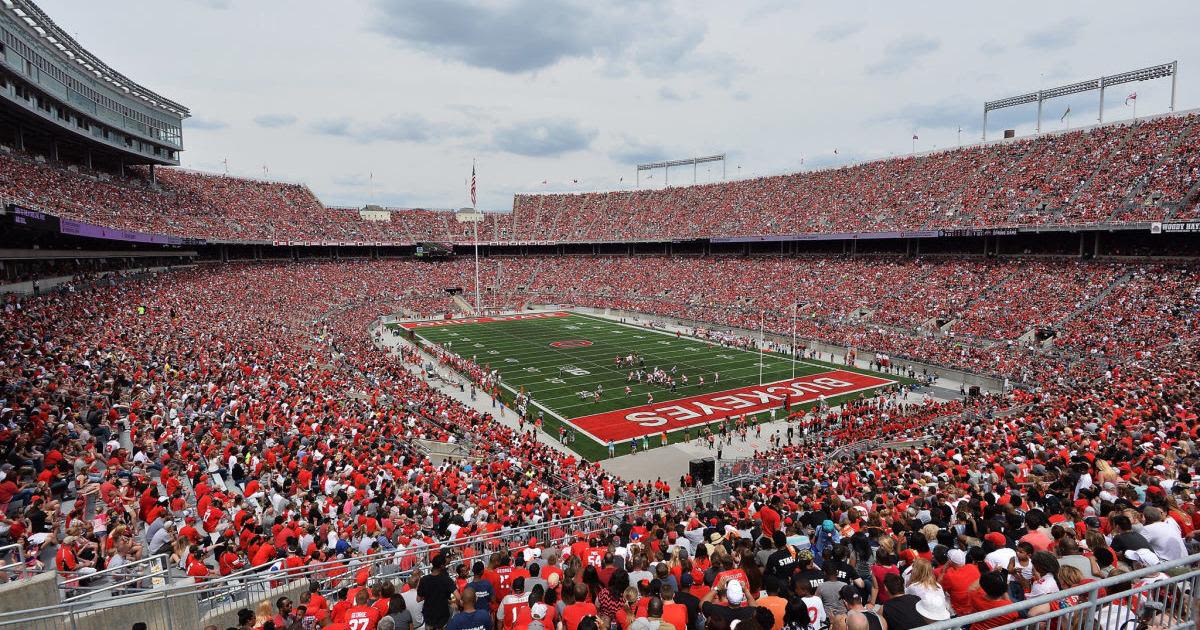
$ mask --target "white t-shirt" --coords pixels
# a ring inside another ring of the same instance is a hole
[[[1029,598],[1033,598],[1038,596],[1057,592],[1060,590],[1053,575],[1048,574],[1033,583],[1029,594]]]
[[[1150,544],[1153,551],[1164,561],[1176,560],[1187,556],[1180,529],[1172,518],[1167,519],[1142,527],[1140,533]]]
[[[824,626],[827,620],[827,615],[821,598],[816,596],[803,597],[802,600],[808,610],[808,614],[810,621],[808,628],[810,630],[816,630]]]
[[[1010,561],[1017,557],[1015,550],[1006,547],[1002,547],[986,555],[985,561],[993,570],[1000,569],[1007,570]]]

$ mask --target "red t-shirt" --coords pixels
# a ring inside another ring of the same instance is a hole
[[[576,630],[579,623],[583,617],[590,615],[597,615],[597,610],[594,604],[585,602],[578,602],[565,607],[562,614],[563,620],[566,626],[566,630]]]
[[[607,547],[588,547],[584,553],[582,558],[584,565],[589,565],[599,569],[602,564],[604,556],[607,551]]]
[[[980,612],[1006,606],[1013,603],[1007,596],[997,600],[989,600],[982,590],[974,590],[969,593],[970,602],[968,611],[973,612]],[[985,630],[1018,621],[1019,613],[1013,612],[1008,614],[972,624],[969,630]]]
[[[347,612],[351,606],[350,602],[346,600],[341,600],[334,604],[331,610],[331,619],[336,623],[344,622]]]
[[[346,611],[346,618],[345,622],[351,630],[375,630],[377,624],[381,617],[378,610],[370,606],[355,606]]]
[[[761,520],[763,535],[769,537],[773,535],[775,531],[778,531],[781,522],[780,515],[772,508],[768,506],[764,506],[759,512],[759,517]]]
[[[504,617],[501,621],[503,630],[510,630],[516,627],[521,620],[524,618],[526,625],[531,618],[530,611],[530,607],[527,601],[521,601],[504,605]]]
[[[1023,542],[1028,542],[1033,546],[1036,551],[1047,551],[1054,542],[1050,537],[1038,530],[1035,530],[1028,533],[1019,540]]]
[[[512,581],[515,576],[513,575],[514,567],[510,566],[502,566],[496,568],[493,572],[497,579],[493,583],[497,601],[501,600],[512,592]],[[487,577],[485,571],[485,578]]]
[[[955,611],[967,610],[970,605],[970,593],[974,591],[967,591],[972,584],[980,579],[980,573],[977,566],[973,564],[968,564],[960,567],[948,566],[941,579],[941,583]]]
[[[512,626],[514,628],[527,628],[533,620],[531,612],[531,608],[526,602],[524,604],[512,607],[515,610],[511,613],[506,610],[506,617],[513,618],[515,612],[515,621]],[[557,609],[553,606],[547,606],[547,613],[541,624],[546,628],[554,628],[557,615]]]
[[[672,624],[678,630],[687,630],[687,608],[684,604],[672,603],[665,603],[662,618],[664,622]],[[775,627],[782,627],[782,618],[777,623]]]

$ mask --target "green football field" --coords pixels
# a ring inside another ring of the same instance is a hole
[[[814,361],[792,361],[787,356],[724,347],[698,339],[580,314],[559,312],[482,319],[477,323],[460,323],[456,320],[393,324],[411,331],[420,340],[439,345],[456,354],[499,371],[508,402],[523,389],[532,399],[527,416],[543,415],[543,429],[556,439],[563,423],[578,436],[571,447],[591,461],[608,457],[607,441],[614,440],[618,455],[630,452],[629,438],[648,434],[650,447],[660,446],[664,430],[671,442],[698,435],[701,427],[727,415],[756,414],[767,421],[772,407],[781,419],[785,402],[803,406],[802,396],[824,395],[831,404],[895,382],[899,379]],[[646,372],[658,368],[675,377],[677,387],[627,381],[630,368],[616,366],[615,358],[632,354],[642,357]],[[791,379],[817,379],[805,395],[806,384],[795,381],[800,390],[786,391]],[[738,399],[725,395],[747,388],[758,389]],[[779,384],[770,395],[760,384]],[[603,389],[599,401],[593,395],[599,386]],[[822,383],[842,383],[826,390]],[[673,401],[691,406],[670,406]]]

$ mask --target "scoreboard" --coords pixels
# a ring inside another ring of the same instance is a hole
[[[61,227],[61,220],[56,216],[18,206],[10,203],[5,214],[5,223],[15,227],[38,231],[50,232],[56,234],[60,233]]]

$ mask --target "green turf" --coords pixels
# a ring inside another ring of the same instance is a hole
[[[532,416],[538,408],[545,410],[543,429],[557,440],[560,423],[556,416],[569,419],[646,404],[648,393],[653,393],[655,403],[760,384],[759,353],[715,345],[700,340],[579,314],[562,317],[505,321],[422,328],[414,331],[417,338],[446,347],[459,355],[499,370],[508,392],[505,400],[523,387],[533,398]],[[687,374],[691,383],[674,391],[655,385],[627,383],[628,369],[615,367],[613,358],[633,353],[644,357],[647,372],[656,366],[668,371],[675,365],[680,374]],[[869,373],[865,371],[811,360],[793,362],[787,357],[763,352],[762,383],[841,369]],[[578,439],[570,446],[590,461],[607,457],[607,448],[578,431]],[[578,348],[553,348],[551,342],[584,338],[594,345]],[[605,391],[600,402],[580,400],[578,391],[594,391],[599,383]],[[860,395],[856,393],[829,399],[832,405]],[[630,452],[627,440],[618,445],[618,455]],[[683,439],[683,431],[668,434],[671,442]],[[652,448],[661,445],[657,434],[649,439]],[[584,370],[587,374],[573,374],[561,368]],[[697,384],[699,374],[705,377],[703,389]],[[714,372],[720,372],[720,383],[713,383]],[[627,384],[633,391],[629,397],[623,393]],[[906,381],[897,376],[887,375],[891,380]],[[690,434],[695,437],[699,428],[693,427]]]

